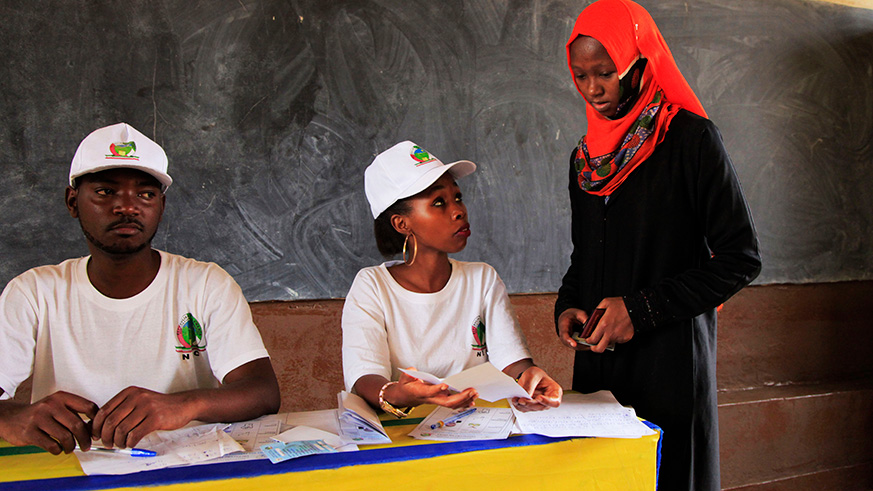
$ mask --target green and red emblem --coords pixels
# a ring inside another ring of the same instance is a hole
[[[187,353],[204,351],[207,348],[203,338],[203,329],[201,325],[191,313],[185,313],[176,328],[176,337],[179,344],[176,347],[176,351],[182,353]]]
[[[139,160],[138,156],[134,155],[136,151],[136,146],[135,142],[131,141],[129,142],[119,142],[110,144],[109,148],[110,154],[106,155],[106,158],[111,159]]]
[[[411,158],[416,161],[415,167],[417,167],[432,161],[435,160],[427,151],[416,145],[412,147],[410,154]]]
[[[472,349],[477,353],[477,356],[483,356],[487,349],[485,337],[485,326],[478,315],[472,325],[472,331],[474,342],[472,345]]]

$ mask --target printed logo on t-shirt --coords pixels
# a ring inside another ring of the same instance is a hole
[[[417,162],[415,165],[417,167],[432,161],[435,160],[429,153],[417,145],[412,147],[410,154],[411,158]]]
[[[182,354],[182,359],[185,360],[189,359],[191,354],[198,357],[200,352],[206,350],[206,344],[203,338],[203,328],[197,319],[189,312],[184,315],[176,327],[176,337],[179,344],[176,347],[176,351]]]
[[[472,331],[474,342],[472,345],[472,349],[476,352],[477,357],[486,356],[487,350],[485,335],[485,326],[478,315],[472,325]]]
[[[128,142],[119,142],[110,144],[109,148],[110,154],[106,155],[106,158],[116,160],[120,159],[125,160],[139,160],[139,156],[133,155],[136,151],[136,146],[135,142],[132,141]]]

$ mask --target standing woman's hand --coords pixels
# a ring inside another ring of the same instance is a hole
[[[609,297],[602,300],[596,307],[600,309],[606,309],[596,326],[592,334],[588,337],[586,341],[593,345],[590,350],[597,353],[602,353],[611,345],[625,343],[631,340],[634,335],[634,328],[623,300],[621,297]]]
[[[585,351],[590,349],[588,346],[577,343],[571,336],[575,331],[580,330],[588,318],[588,314],[584,311],[580,309],[570,308],[561,313],[558,319],[558,335],[562,343],[567,346],[578,351]]]

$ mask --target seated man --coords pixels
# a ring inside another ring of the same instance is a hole
[[[210,422],[246,420],[277,411],[280,403],[278,384],[269,359],[241,289],[221,267],[152,249],[151,242],[164,212],[166,188],[173,182],[167,172],[167,158],[162,148],[127,124],[121,123],[94,131],[82,141],[73,159],[65,201],[71,217],[78,218],[91,255],[32,269],[9,281],[0,299],[0,437],[15,445],[37,445],[54,454],[90,448],[92,437],[101,438],[104,446],[132,447],[150,431],[178,429],[193,420]],[[20,383],[33,374],[33,404],[10,401]]]

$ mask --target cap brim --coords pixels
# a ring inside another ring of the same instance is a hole
[[[452,168],[451,173],[458,179],[462,178],[473,173],[477,168],[476,164],[471,161],[467,160],[460,160],[446,165]]]
[[[399,200],[413,196],[425,190],[440,178],[444,173],[449,172],[457,179],[464,177],[474,172],[476,168],[476,164],[470,161],[462,160],[434,168],[429,171],[404,190],[396,199]]]
[[[75,179],[87,174],[90,174],[112,169],[121,168],[130,168],[144,172],[156,178],[162,185],[162,190],[166,191],[173,181],[171,177],[167,174],[160,173],[149,167],[132,164],[122,164],[124,165],[113,164],[92,168],[85,172],[70,176],[70,185],[73,186]]]

